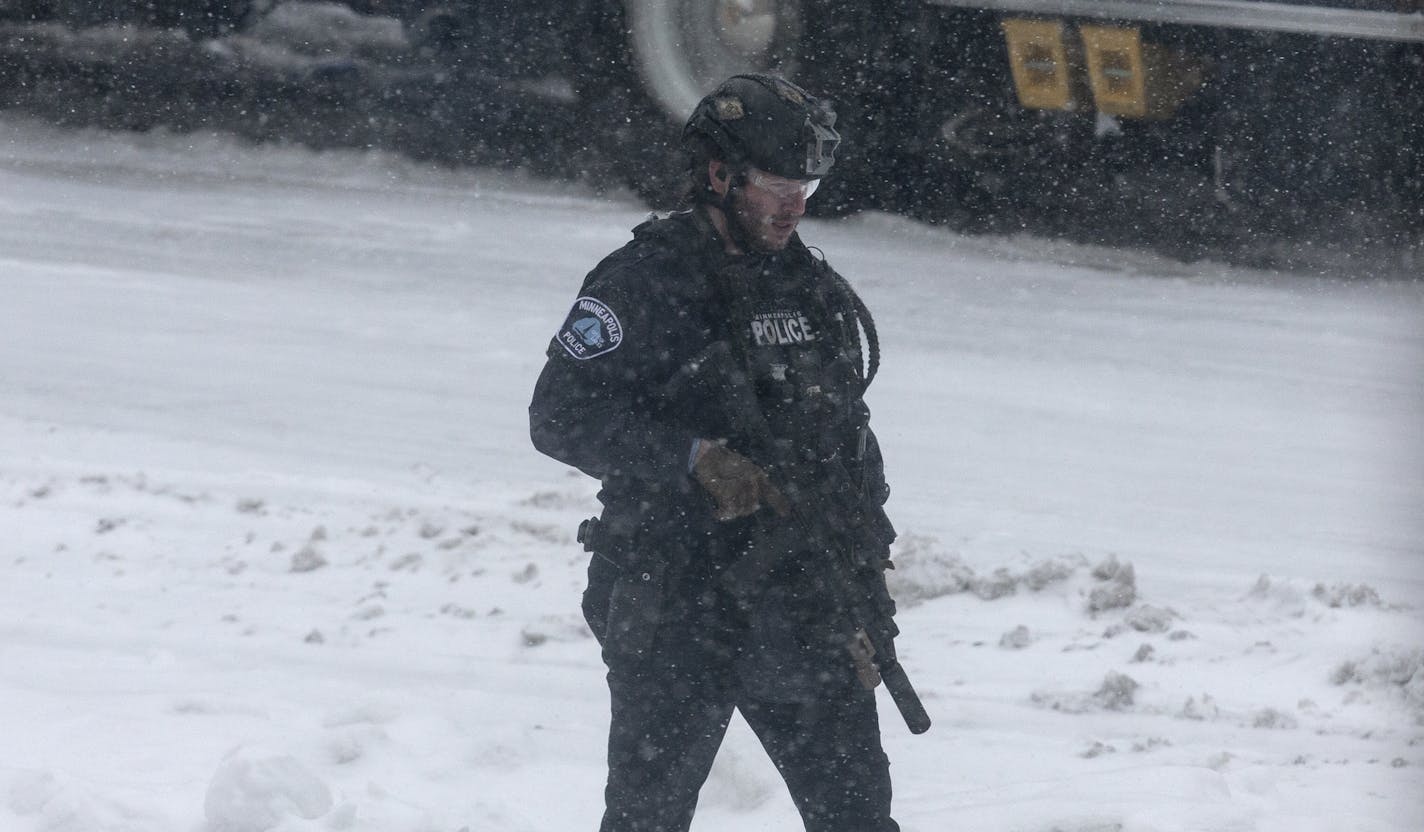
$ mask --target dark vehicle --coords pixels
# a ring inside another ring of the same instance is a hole
[[[1424,227],[1424,1],[1318,0],[1308,3],[1214,0],[652,0],[496,3],[461,0],[426,6],[417,1],[381,10],[404,19],[416,47],[486,76],[568,78],[579,105],[576,119],[592,143],[622,160],[628,180],[650,199],[666,192],[667,158],[678,126],[704,91],[732,72],[755,68],[783,72],[837,100],[846,134],[855,137],[821,210],[874,206],[929,216],[1030,215],[1071,226],[1090,214],[1102,237],[1227,236],[1245,229],[1300,232],[1320,222],[1359,224],[1364,235],[1386,240]]]
[[[537,94],[518,98],[520,108],[545,110],[575,135],[565,146],[605,160],[650,201],[668,193],[678,126],[703,93],[731,73],[750,70],[779,71],[836,100],[847,142],[836,180],[818,198],[820,211],[876,206],[938,218],[1035,215],[1080,224],[1086,212],[1103,236],[1231,233],[1247,224],[1271,231],[1302,230],[1329,217],[1382,240],[1424,229],[1424,0],[881,0],[873,3],[842,0],[349,0],[356,13],[401,20],[409,50],[406,67],[427,67],[445,96],[462,91],[446,109],[483,107],[514,85]],[[0,17],[52,18],[78,26],[112,18],[182,28],[201,38],[246,25],[269,10],[269,0],[0,0]]]
[[[1424,182],[1424,4],[1416,0],[1325,0],[1297,4],[1250,0],[931,0],[942,12],[923,34],[940,47],[921,88],[932,96],[949,165],[966,173],[980,192],[1012,200],[1051,201],[1074,189],[1146,203],[1185,198],[1233,223],[1249,217],[1276,226],[1306,226],[1323,207],[1349,215],[1363,213],[1402,228],[1420,227]]]

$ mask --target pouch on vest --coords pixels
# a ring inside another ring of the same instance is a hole
[[[665,568],[660,565],[643,570],[623,573],[614,580],[608,600],[606,629],[602,643],[605,650],[614,655],[637,655],[649,649],[660,626],[663,597],[663,575]]]
[[[589,580],[582,599],[582,609],[586,622],[603,649],[611,655],[635,655],[649,649],[660,624],[665,566],[661,564],[639,564],[635,553],[637,529],[633,524],[613,522],[592,518],[581,524],[578,538],[592,555],[588,571]]]

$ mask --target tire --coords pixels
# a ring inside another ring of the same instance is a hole
[[[620,182],[653,209],[677,206],[686,176],[681,169],[680,130],[699,100],[720,82],[739,72],[767,71],[793,74],[800,41],[802,0],[628,0],[605,6],[591,18],[584,31],[595,34],[579,41],[578,65],[595,70],[581,75],[578,84],[581,118],[591,136],[589,168],[599,171],[593,179]]]
[[[801,0],[626,0],[630,48],[637,73],[645,92],[669,120],[681,125],[701,98],[724,79],[740,72],[765,71],[794,76],[801,32]]]
[[[576,66],[596,70],[579,76],[580,122],[588,128],[591,180],[620,181],[653,208],[671,208],[686,180],[679,148],[680,129],[699,100],[725,78],[738,73],[762,71],[785,75],[834,103],[851,143],[809,210],[814,215],[837,215],[879,205],[900,160],[906,105],[898,94],[907,82],[902,39],[914,26],[893,24],[918,8],[919,0],[897,0],[884,6],[848,6],[837,0],[623,0],[579,30],[596,34],[578,42]],[[733,26],[724,25],[741,12]]]
[[[840,0],[625,0],[628,48],[634,81],[650,104],[670,124],[680,129],[699,100],[729,76],[747,72],[769,72],[787,77],[833,103],[839,115],[838,128],[849,141],[837,155],[837,166],[807,210],[815,216],[841,215],[879,204],[900,156],[903,103],[908,59],[905,49],[923,0],[886,0],[873,4],[850,4]]]

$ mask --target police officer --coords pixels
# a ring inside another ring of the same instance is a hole
[[[823,637],[838,610],[811,574],[791,556],[754,575],[750,592],[727,581],[769,529],[792,529],[793,516],[817,523],[817,511],[796,512],[767,458],[755,455],[746,412],[794,458],[840,466],[880,524],[858,536],[853,594],[878,611],[872,635],[883,652],[895,633],[883,573],[893,532],[880,509],[889,493],[862,396],[878,361],[873,322],[845,281],[800,241],[796,228],[818,183],[830,171],[839,139],[831,107],[785,79],[767,75],[732,76],[699,103],[684,130],[690,209],[637,226],[633,240],[607,257],[587,276],[566,320],[553,340],[530,407],[531,435],[538,450],[601,480],[602,516],[585,524],[579,536],[592,555],[583,613],[602,646],[612,706],[603,832],[669,832],[686,829],[734,708],[740,711],[780,771],[809,832],[882,832],[899,829],[890,816],[891,786],[873,699],[843,647]]]

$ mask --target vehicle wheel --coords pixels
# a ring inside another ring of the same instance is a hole
[[[739,72],[769,71],[794,74],[802,29],[803,0],[625,0],[597,16],[592,30],[602,34],[583,41],[590,53],[580,57],[581,65],[597,70],[583,75],[578,83],[580,106],[594,140],[591,147],[594,167],[603,167],[653,207],[673,207],[685,175],[680,169],[680,129],[699,100],[720,82]]]
[[[718,83],[737,72],[769,71],[793,75],[801,31],[801,0],[626,0],[631,49],[636,70],[644,89],[669,120],[682,124],[698,101]]]
[[[893,174],[907,155],[903,152],[908,105],[903,94],[919,53],[916,21],[922,16],[923,0],[885,0],[872,4],[847,3],[842,0],[625,0],[629,49],[637,83],[664,117],[680,128],[698,101],[719,83],[737,72],[770,72],[786,76],[833,103],[839,117],[837,128],[847,140],[837,155],[836,168],[807,209],[814,215],[841,215],[879,204],[888,193],[898,190]]]

